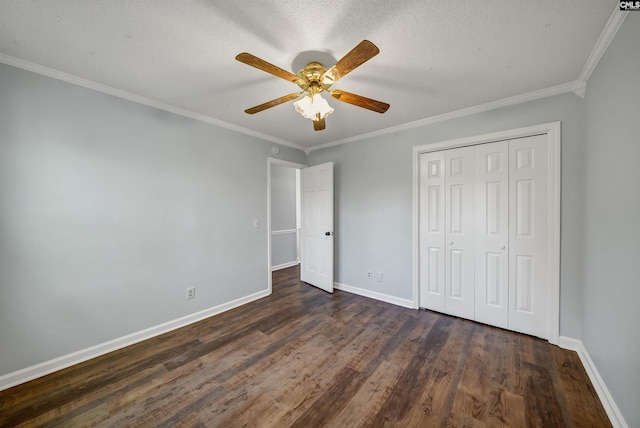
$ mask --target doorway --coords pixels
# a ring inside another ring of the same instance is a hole
[[[268,265],[268,282],[269,292],[272,292],[272,272],[289,267],[298,265],[300,261],[300,217],[301,213],[300,182],[300,170],[306,167],[306,165],[270,158],[268,158],[267,181]]]

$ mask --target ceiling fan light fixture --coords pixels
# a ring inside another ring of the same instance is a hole
[[[324,119],[334,111],[334,110],[325,99],[321,97],[320,93],[316,93],[312,95],[306,95],[300,100],[295,102],[294,105],[296,111],[306,118],[313,120]]]
[[[321,96],[321,92],[330,92],[331,97],[339,101],[380,113],[384,113],[389,108],[389,104],[340,90],[328,90],[334,83],[379,53],[379,49],[369,40],[364,40],[355,47],[328,69],[318,62],[311,62],[296,74],[292,73],[265,61],[247,52],[242,52],[236,56],[236,60],[290,82],[299,86],[302,92],[289,94],[264,103],[245,110],[246,114],[254,114],[283,103],[295,100],[304,94],[303,98],[294,103],[295,110],[304,117],[313,120],[314,131],[320,131],[326,128],[325,118],[335,110]]]

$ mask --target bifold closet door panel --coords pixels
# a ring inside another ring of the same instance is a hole
[[[474,147],[465,147],[445,151],[445,242],[446,249],[445,266],[445,307],[448,314],[474,320],[474,279],[475,239],[474,235],[475,221],[475,154]]]
[[[475,320],[503,328],[508,328],[509,311],[508,286],[509,267],[508,263],[509,239],[508,197],[509,191],[509,145],[507,141],[479,145],[475,147],[475,269]]]
[[[547,334],[546,322],[547,318],[546,310],[547,294],[546,273],[547,265],[547,162],[548,151],[546,134],[511,140],[509,144],[509,221],[510,225],[509,230],[509,329],[545,338]]]
[[[444,198],[445,188],[445,160],[444,151],[421,154],[419,175],[420,179],[419,208],[419,246],[420,307],[442,312],[445,312],[445,226],[444,222],[445,216]]]

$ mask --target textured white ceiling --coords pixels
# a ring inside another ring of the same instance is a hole
[[[290,0],[263,1],[249,0],[93,0],[0,0],[0,59],[10,63],[30,62],[219,121],[232,128],[305,147],[335,142],[468,108],[577,81],[618,0],[341,0],[305,2]],[[244,109],[298,90],[298,86],[233,60],[243,50],[295,73],[292,64],[302,51],[322,51],[325,57],[339,59],[364,38],[379,46],[381,53],[335,84],[337,88],[392,104],[388,112],[383,115],[329,99],[336,112],[327,118],[327,130],[314,133],[311,121],[296,113],[291,102],[254,115],[244,114]]]

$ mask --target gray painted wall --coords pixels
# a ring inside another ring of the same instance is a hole
[[[272,235],[271,245],[272,253],[272,267],[277,267],[283,265],[289,265],[298,261],[297,240],[297,235],[293,233],[291,234]]]
[[[286,230],[296,229],[297,225],[296,212],[297,199],[296,180],[296,168],[290,167],[285,165],[271,164],[271,227],[272,231]],[[296,261],[298,257],[297,250],[297,243],[296,234],[285,234],[283,235],[273,235],[271,240],[272,258],[271,266],[277,266]]]
[[[435,123],[387,135],[313,151],[308,156],[310,165],[331,161],[335,162],[336,226],[336,282],[405,299],[412,299],[412,147],[425,144],[557,121],[562,121],[562,148],[561,315],[561,335],[581,338],[582,301],[582,269],[584,185],[583,100],[574,94],[566,94],[442,122]],[[366,272],[383,272],[383,283],[367,279]],[[387,114],[393,114],[393,105]]]
[[[588,82],[586,101],[586,147],[585,166],[586,188],[584,232],[585,240],[583,341],[599,372],[630,427],[640,426],[640,323],[640,167],[640,13],[630,12]]]
[[[266,228],[252,229],[252,218],[266,222],[266,162],[271,144],[247,136],[26,72],[0,64],[0,375],[85,348],[265,289],[267,285]],[[637,333],[640,267],[639,261],[640,176],[637,165],[640,153],[636,118],[640,109],[640,60],[636,43],[640,38],[640,14],[630,14],[590,79],[586,100],[567,94],[311,152],[308,164],[336,161],[336,281],[410,300],[411,294],[412,146],[562,120],[561,335],[582,339],[629,426],[640,426],[640,337]],[[308,163],[303,152],[281,146],[279,157],[296,163]],[[385,273],[382,284],[365,279],[367,270]],[[184,300],[186,286],[197,286],[197,299]]]
[[[266,226],[267,157],[273,144],[224,129],[0,64],[0,375],[8,373],[259,292],[268,288],[267,227],[253,228],[254,217]],[[305,153],[288,147],[280,147],[279,157],[293,162],[306,163]],[[185,300],[186,287],[196,286],[196,300]]]

